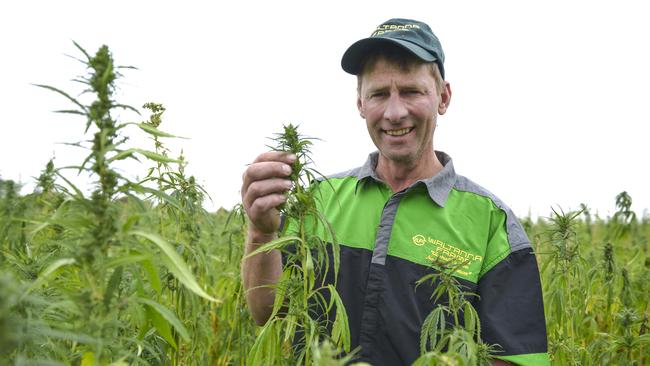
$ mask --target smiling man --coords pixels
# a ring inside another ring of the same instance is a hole
[[[499,346],[494,364],[549,365],[541,289],[536,261],[529,240],[511,210],[492,194],[465,177],[456,174],[450,156],[434,149],[434,133],[438,116],[446,113],[452,97],[450,84],[445,80],[443,51],[437,38],[425,23],[406,19],[391,19],[378,27],[370,36],[351,45],[342,57],[342,69],[358,78],[358,110],[377,149],[362,166],[327,178],[327,184],[318,185],[319,208],[333,227],[341,248],[340,270],[337,285],[348,314],[353,347],[359,347],[358,359],[376,365],[409,365],[420,355],[419,340],[423,321],[435,306],[431,299],[435,286],[415,286],[418,280],[441,264],[456,265],[455,276],[468,292],[479,294],[471,301],[481,319],[481,337],[484,342]],[[284,193],[291,187],[287,179],[294,157],[280,152],[269,152],[259,156],[243,175],[242,200],[250,222],[246,250],[249,254],[260,245],[276,238],[280,220],[277,206],[285,201]],[[242,265],[242,275],[251,314],[262,325],[269,317],[274,298],[274,290],[260,286],[277,283],[282,270],[282,258],[279,251],[247,258]]]
[[[398,48],[390,51],[392,46],[384,46],[384,54],[366,55],[371,56],[359,72],[359,81],[357,105],[361,115],[366,121],[370,137],[380,152],[375,170],[379,176],[397,193],[420,179],[432,177],[443,168],[433,149],[433,137],[436,124],[437,114],[444,114],[451,98],[451,90],[448,83],[442,83],[441,87],[437,87],[435,77],[438,72],[429,64],[419,64],[413,60],[411,64],[399,60],[400,54]]]

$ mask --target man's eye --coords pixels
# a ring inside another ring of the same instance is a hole
[[[385,96],[387,94],[384,92],[375,92],[370,94],[370,98],[380,98]]]
[[[418,90],[408,90],[404,92],[406,95],[419,95],[422,93]]]

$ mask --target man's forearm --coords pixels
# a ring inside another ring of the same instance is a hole
[[[279,281],[282,271],[282,262],[280,250],[272,250],[272,251],[255,255],[242,260],[241,273],[244,288],[246,295],[247,304],[253,318],[258,325],[263,325],[267,321],[271,314],[275,296],[275,289],[267,286],[274,285]],[[249,231],[247,238],[245,250],[245,256],[249,255],[262,245],[276,238],[276,234],[260,234]]]

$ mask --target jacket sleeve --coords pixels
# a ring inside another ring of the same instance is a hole
[[[480,297],[477,303],[477,310],[481,323],[481,337],[484,342],[497,346],[495,357],[519,365],[550,365],[547,349],[547,337],[540,277],[536,259],[529,241],[521,225],[510,211],[499,210],[493,217],[493,229],[487,247],[486,260],[479,279],[477,292]]]

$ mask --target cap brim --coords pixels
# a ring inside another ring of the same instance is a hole
[[[423,48],[415,44],[405,40],[389,38],[375,37],[360,40],[351,45],[345,52],[342,58],[341,63],[343,70],[350,74],[357,75],[361,72],[361,64],[364,60],[364,56],[372,49],[382,45],[391,44],[399,46],[410,52],[415,56],[427,62],[432,62],[438,60],[435,56]]]

